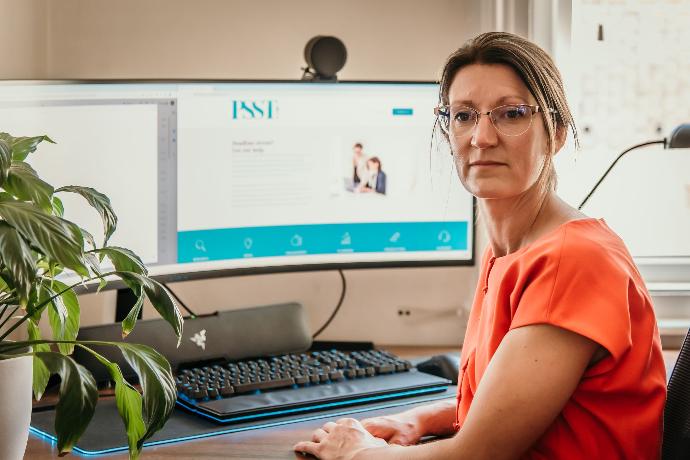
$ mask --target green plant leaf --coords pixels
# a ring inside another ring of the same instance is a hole
[[[115,230],[117,225],[117,217],[114,212],[110,201],[108,197],[92,188],[79,186],[65,186],[56,190],[56,192],[67,192],[76,193],[84,197],[91,206],[100,214],[104,230],[104,241],[103,245],[105,246]]]
[[[144,442],[163,426],[175,408],[176,388],[170,365],[164,357],[149,346],[122,342],[84,341],[75,343],[93,353],[91,346],[114,346],[118,348],[127,362],[136,373],[143,392],[143,399],[140,406],[132,391],[123,387],[124,399],[117,399],[118,409],[122,415],[121,405],[126,414],[134,419],[125,422],[130,440],[138,438],[136,442],[137,452],[141,450]],[[34,355],[41,359],[51,373],[57,373],[61,376],[60,397],[57,409],[55,426],[58,437],[58,447],[61,453],[69,450],[83,433],[93,415],[97,394],[95,383],[90,373],[67,356],[52,352],[39,352]],[[0,342],[0,356],[28,345],[36,345],[31,342]],[[142,436],[134,433],[141,433],[137,420],[137,407],[143,408],[143,418],[146,429]],[[120,376],[112,374],[112,369],[107,365],[116,384]],[[132,388],[123,378],[123,386]],[[134,430],[130,431],[130,422]],[[47,343],[55,343],[52,341],[43,341]],[[130,449],[131,459],[133,453]]]
[[[48,311],[49,315],[49,320],[53,333],[53,338],[58,341],[74,341],[77,337],[80,325],[80,306],[77,296],[72,289],[68,289],[68,285],[56,280],[45,280],[43,283],[51,298],[61,292],[63,292],[50,302],[51,307]],[[58,343],[58,347],[61,353],[67,355],[72,354],[74,347],[74,343]]]
[[[135,253],[128,249],[114,246],[110,246],[93,250],[88,254],[99,254],[102,261],[104,257],[108,257],[117,271],[126,272],[132,272],[144,275],[147,275],[148,271],[142,260]],[[140,310],[143,305],[144,295],[140,284],[132,280],[127,279],[123,281],[134,293],[137,298],[136,302],[122,323],[122,334],[123,338],[127,336],[134,327]],[[102,278],[99,287],[99,291],[108,283]]]
[[[9,143],[4,139],[0,139],[0,186],[2,186],[7,178],[11,164],[12,155],[11,151],[11,147]]]
[[[100,362],[107,368],[113,381],[115,382],[115,395],[118,411],[124,423],[127,433],[130,459],[135,459],[139,456],[141,447],[139,442],[146,432],[146,427],[143,419],[142,410],[142,398],[138,391],[124,379],[120,367],[93,350],[83,345],[78,345],[82,348],[88,351]]]
[[[150,302],[160,315],[164,319],[171,325],[178,339],[178,346],[181,339],[183,327],[183,319],[176,304],[171,295],[159,282],[138,273],[130,272],[117,272],[116,274],[131,288],[140,296],[140,291],[135,290],[137,286],[141,286]]]
[[[0,221],[0,262],[5,265],[13,281],[13,284],[22,307],[26,307],[36,273],[37,267],[31,249],[14,227],[10,226],[7,222]]]
[[[55,352],[36,352],[35,356],[43,362],[51,373],[57,373],[61,378],[59,393],[59,400],[56,407],[55,430],[58,438],[57,445],[60,454],[69,452],[84,432],[93,416],[98,395],[96,384],[90,373],[82,366],[69,357]]]
[[[83,228],[80,228],[81,232],[85,241],[92,249],[96,249],[96,245],[95,240],[92,234]]]
[[[125,248],[114,246],[109,246],[93,250],[93,252],[100,255],[102,261],[104,257],[108,257],[111,261],[116,270],[126,272],[132,272],[144,275],[148,275],[148,270],[140,257],[130,250]]]
[[[29,154],[35,151],[39,143],[46,141],[54,144],[55,142],[46,135],[31,137],[13,137],[6,133],[0,133],[0,139],[3,139],[9,143],[12,150],[12,159],[18,161],[24,161]]]
[[[37,268],[41,269],[47,274],[45,275],[53,278],[57,277],[63,271],[62,267],[54,263],[50,263],[43,258],[38,261]]]
[[[141,287],[137,287],[137,289],[133,290],[135,295],[137,298],[136,302],[127,315],[123,320],[121,325],[122,329],[122,335],[123,339],[133,330],[136,324],[139,314],[143,306],[144,300],[144,295]]]
[[[120,350],[125,359],[138,375],[144,396],[144,412],[147,428],[146,432],[139,440],[137,444],[140,450],[144,441],[149,438],[164,425],[175,407],[176,395],[176,388],[172,375],[170,365],[166,359],[152,348],[144,345],[138,345],[120,342],[122,343],[114,343]]]
[[[98,258],[95,254],[91,253],[85,253],[85,260],[90,269],[97,275],[101,275],[102,273],[100,265]],[[101,281],[105,281],[102,278]]]
[[[63,217],[64,215],[64,206],[62,202],[58,197],[54,196],[52,198],[52,210],[53,214],[59,217]]]
[[[83,257],[83,239],[79,238],[80,230],[77,226],[61,218],[44,213],[29,203],[0,199],[0,215],[28,241],[50,260],[58,263],[85,277],[89,276],[88,270],[84,264]]]
[[[15,289],[9,284],[8,284],[6,279],[5,278],[6,274],[2,273],[0,273],[0,292],[7,294],[10,290]]]
[[[44,300],[48,302],[49,321],[52,329],[53,329],[53,336],[55,340],[64,333],[64,329],[68,314],[66,306],[64,304],[54,291],[52,291],[46,283],[42,288],[45,293]],[[51,297],[56,296],[55,299]]]
[[[32,384],[34,396],[36,400],[40,400],[49,381],[50,373],[48,369],[41,359],[34,355],[32,358],[33,366],[33,382]],[[40,331],[37,324],[32,320],[30,318],[27,322],[28,335],[30,340],[41,340]],[[33,344],[32,348],[34,352],[50,352],[50,345],[43,343]]]
[[[52,213],[53,207],[52,196],[54,192],[54,188],[49,184],[41,179],[33,168],[25,162],[17,161],[13,161],[10,168],[8,176],[3,186],[6,191],[23,201],[30,201],[34,203],[47,213]]]
[[[43,311],[48,307],[50,296],[50,292],[45,288],[41,282],[37,282],[33,284],[32,289],[27,307],[27,314],[29,314],[31,319],[37,323],[40,321]]]

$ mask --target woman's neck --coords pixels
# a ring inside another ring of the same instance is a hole
[[[500,257],[514,252],[530,244],[541,236],[549,232],[567,221],[581,218],[586,216],[568,205],[557,196],[553,190],[549,190],[545,193],[535,186],[531,188],[520,196],[507,199],[479,199],[478,203],[484,223],[488,233],[489,241],[495,257]]]

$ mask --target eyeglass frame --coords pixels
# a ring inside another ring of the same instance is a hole
[[[462,108],[466,108],[474,112],[476,115],[474,126],[466,133],[461,135],[465,135],[474,131],[479,123],[481,116],[484,115],[488,116],[491,123],[495,130],[500,134],[505,136],[514,137],[519,136],[525,133],[530,129],[534,115],[541,111],[543,113],[555,114],[559,112],[552,108],[548,108],[545,112],[539,105],[523,104],[503,104],[492,109],[486,112],[482,112],[470,106],[462,106]],[[491,115],[492,112],[503,107],[529,107],[531,111],[530,118],[530,122],[526,129],[522,132],[517,134],[507,134],[502,132],[496,125]],[[438,120],[440,116],[444,116],[448,118],[448,127],[444,128],[444,124],[440,119],[439,122],[442,130],[448,135],[450,135],[450,123],[451,119],[450,112],[450,105],[440,105],[434,108],[434,113]],[[442,110],[446,110],[445,114]]]

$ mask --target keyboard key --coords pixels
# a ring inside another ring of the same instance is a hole
[[[394,373],[396,369],[394,364],[382,364],[375,367],[376,373],[381,374],[383,374]]]
[[[233,387],[231,386],[223,386],[219,388],[220,395],[224,397],[232,396],[235,392]]]
[[[309,377],[301,375],[295,375],[294,378],[295,383],[299,385],[303,385],[309,383],[310,380]]]
[[[330,380],[335,381],[339,381],[344,379],[344,376],[342,372],[340,371],[332,371],[334,372],[330,372],[329,375]]]
[[[207,397],[207,390],[203,388],[197,388],[191,392],[191,397],[195,399],[202,399],[206,397]]]
[[[295,380],[291,378],[285,379],[249,383],[234,385],[235,393],[244,393],[253,391],[258,390],[262,390],[292,386],[295,382]]]

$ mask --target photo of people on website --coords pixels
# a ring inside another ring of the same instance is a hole
[[[382,168],[382,163],[379,157],[375,156],[368,156],[364,151],[364,147],[362,143],[358,142],[352,146],[352,160],[350,173],[345,181],[345,190],[355,193],[376,193],[386,195],[386,183],[387,179],[386,174]]]

